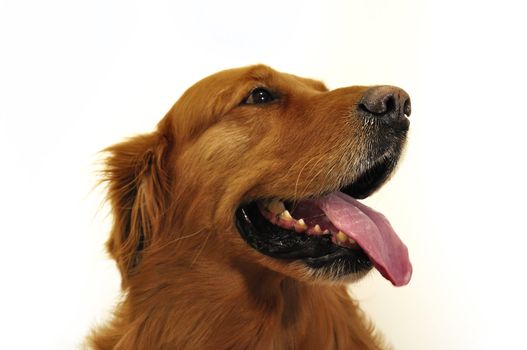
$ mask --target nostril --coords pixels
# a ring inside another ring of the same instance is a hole
[[[383,98],[384,111],[381,113],[384,114],[388,114],[396,110],[397,108],[396,101],[394,96],[390,94],[391,95],[386,95],[384,99]]]
[[[411,114],[411,104],[410,99],[406,99],[407,100],[404,103],[403,112],[408,118]]]
[[[364,97],[359,105],[359,109],[376,116],[383,116],[392,112],[396,111],[397,107],[397,102],[395,96],[392,94],[387,94],[381,97],[373,95],[368,95]]]
[[[372,113],[366,106],[364,103],[360,103],[358,106],[359,109],[364,112],[368,113]]]

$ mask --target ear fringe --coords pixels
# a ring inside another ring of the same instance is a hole
[[[108,155],[105,161],[105,166],[102,172],[102,183],[107,183],[107,198],[111,206],[114,219],[110,237],[107,243],[107,248],[111,255],[116,261],[122,276],[124,287],[128,276],[139,262],[141,252],[158,233],[163,221],[164,212],[170,192],[169,177],[165,167],[168,145],[167,137],[157,132],[149,134],[137,136],[103,150]]]

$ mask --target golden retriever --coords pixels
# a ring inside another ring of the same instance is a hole
[[[346,284],[359,279],[374,267],[396,286],[408,284],[412,271],[405,245],[400,241],[384,216],[356,200],[367,197],[389,178],[401,154],[409,127],[410,99],[404,90],[392,86],[348,87],[329,91],[322,82],[277,72],[263,64],[219,72],[200,81],[185,92],[152,133],[138,136],[108,148],[104,175],[114,219],[107,247],[122,275],[123,299],[108,323],[93,330],[88,339],[90,346],[97,349],[381,349],[384,345],[346,290]]]

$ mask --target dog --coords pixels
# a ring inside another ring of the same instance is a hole
[[[114,220],[106,247],[121,273],[123,298],[109,322],[93,329],[87,341],[95,349],[383,349],[385,344],[347,292],[346,285],[358,280],[375,268],[394,285],[401,286],[409,282],[412,270],[406,247],[397,236],[385,217],[357,200],[367,197],[390,178],[404,149],[409,128],[410,98],[404,90],[391,86],[356,86],[330,90],[321,82],[275,71],[264,64],[222,71],[199,81],[185,92],[151,133],[134,137],[106,149],[103,177]]]

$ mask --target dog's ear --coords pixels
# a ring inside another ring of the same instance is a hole
[[[107,249],[115,260],[121,273],[123,286],[127,285],[127,277],[139,263],[142,250],[146,248],[159,232],[159,227],[162,223],[170,194],[169,178],[166,167],[169,144],[169,138],[158,132],[137,136],[105,149],[107,156],[103,173],[102,181],[107,183],[107,196],[112,209],[113,221],[110,237],[107,243]]]

